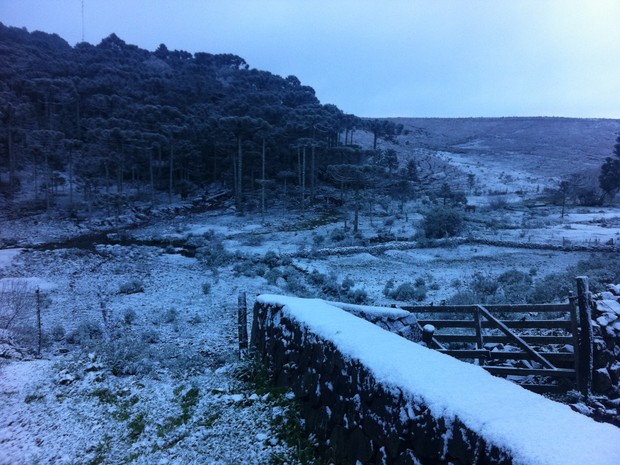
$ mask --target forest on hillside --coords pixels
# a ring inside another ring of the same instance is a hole
[[[28,184],[37,208],[75,213],[104,203],[121,209],[124,203],[138,199],[161,203],[176,197],[199,196],[206,186],[218,182],[234,197],[237,211],[262,208],[275,196],[294,196],[294,207],[301,209],[315,201],[318,185],[327,184],[342,188],[371,184],[399,166],[395,154],[363,149],[353,142],[356,129],[372,132],[375,150],[379,139],[389,139],[400,133],[403,126],[387,120],[361,119],[330,104],[321,104],[312,88],[303,84],[294,76],[282,77],[250,67],[243,58],[229,54],[192,53],[168,49],[163,43],[153,52],[126,43],[113,33],[96,45],[83,42],[73,47],[57,35],[0,25],[0,169],[0,197],[9,208],[23,198]]]

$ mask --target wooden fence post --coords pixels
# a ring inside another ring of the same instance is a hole
[[[37,327],[37,332],[38,336],[37,341],[37,356],[40,357],[42,349],[42,330],[41,307],[41,301],[40,290],[38,287],[35,292],[36,296],[36,305]]]
[[[423,326],[422,331],[422,340],[426,345],[427,347],[432,349],[433,347],[433,338],[435,330],[435,326],[428,324]]]
[[[249,344],[248,343],[247,315],[246,292],[241,292],[238,297],[238,325],[239,347],[239,358],[242,359],[247,356]]]
[[[592,321],[591,298],[588,279],[586,276],[580,276],[576,278],[577,284],[577,299],[579,310],[580,329],[579,342],[579,376],[578,383],[580,392],[587,398],[590,394],[592,386],[593,356],[593,338]]]

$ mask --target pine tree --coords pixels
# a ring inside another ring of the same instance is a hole
[[[607,157],[601,168],[601,172],[599,178],[599,185],[609,199],[613,199],[620,190],[620,136],[618,136],[614,150],[615,158]]]

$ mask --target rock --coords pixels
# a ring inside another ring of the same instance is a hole
[[[620,284],[616,284],[614,285],[609,285],[608,288],[608,292],[616,296],[620,296]]]
[[[612,364],[615,358],[613,352],[605,348],[601,350],[596,350],[594,354],[594,368],[605,368]]]
[[[620,361],[615,361],[608,369],[611,379],[611,380],[614,385],[618,385],[620,381]]]
[[[614,314],[620,317],[620,303],[615,299],[613,300],[602,300],[596,302],[597,307],[597,311],[604,313]]]
[[[606,368],[599,368],[594,371],[593,376],[593,384],[594,390],[603,393],[607,391],[612,388],[613,384],[612,383],[611,376]]]

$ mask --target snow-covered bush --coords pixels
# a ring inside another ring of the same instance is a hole
[[[119,286],[119,294],[132,294],[137,293],[144,292],[144,285],[142,281],[138,279],[133,279],[129,281],[124,283]]]
[[[463,230],[463,216],[461,211],[455,208],[447,206],[436,206],[432,209],[428,210],[424,216],[422,223],[422,227],[427,238],[432,239],[439,239],[458,235]]]
[[[399,285],[398,287],[394,288],[395,284],[394,279],[390,279],[386,284],[383,291],[384,295],[393,299],[401,301],[423,301],[426,297],[427,293],[426,284],[423,278],[419,278],[414,282],[406,282]]]
[[[49,336],[53,342],[59,342],[64,339],[66,335],[66,331],[64,327],[63,326],[59,324],[55,324],[51,329],[49,333]]]
[[[176,308],[172,307],[167,309],[166,309],[162,316],[163,323],[170,324],[177,322],[178,318],[178,311]]]
[[[132,325],[136,318],[137,318],[137,314],[136,313],[133,309],[129,308],[124,311],[123,317],[123,321],[128,325]]]
[[[154,344],[159,342],[160,340],[160,334],[154,329],[150,328],[145,330],[144,330],[141,335],[141,339],[145,342],[149,344]]]
[[[103,338],[104,333],[99,323],[90,320],[86,320],[79,323],[77,327],[66,336],[66,341],[70,344],[79,345],[86,349],[90,349],[99,345]]]
[[[233,254],[229,253],[225,248],[223,242],[223,237],[219,236],[214,233],[209,234],[205,234],[206,243],[202,246],[196,249],[196,258],[203,263],[211,267],[217,267],[224,266],[230,263],[233,258]]]

